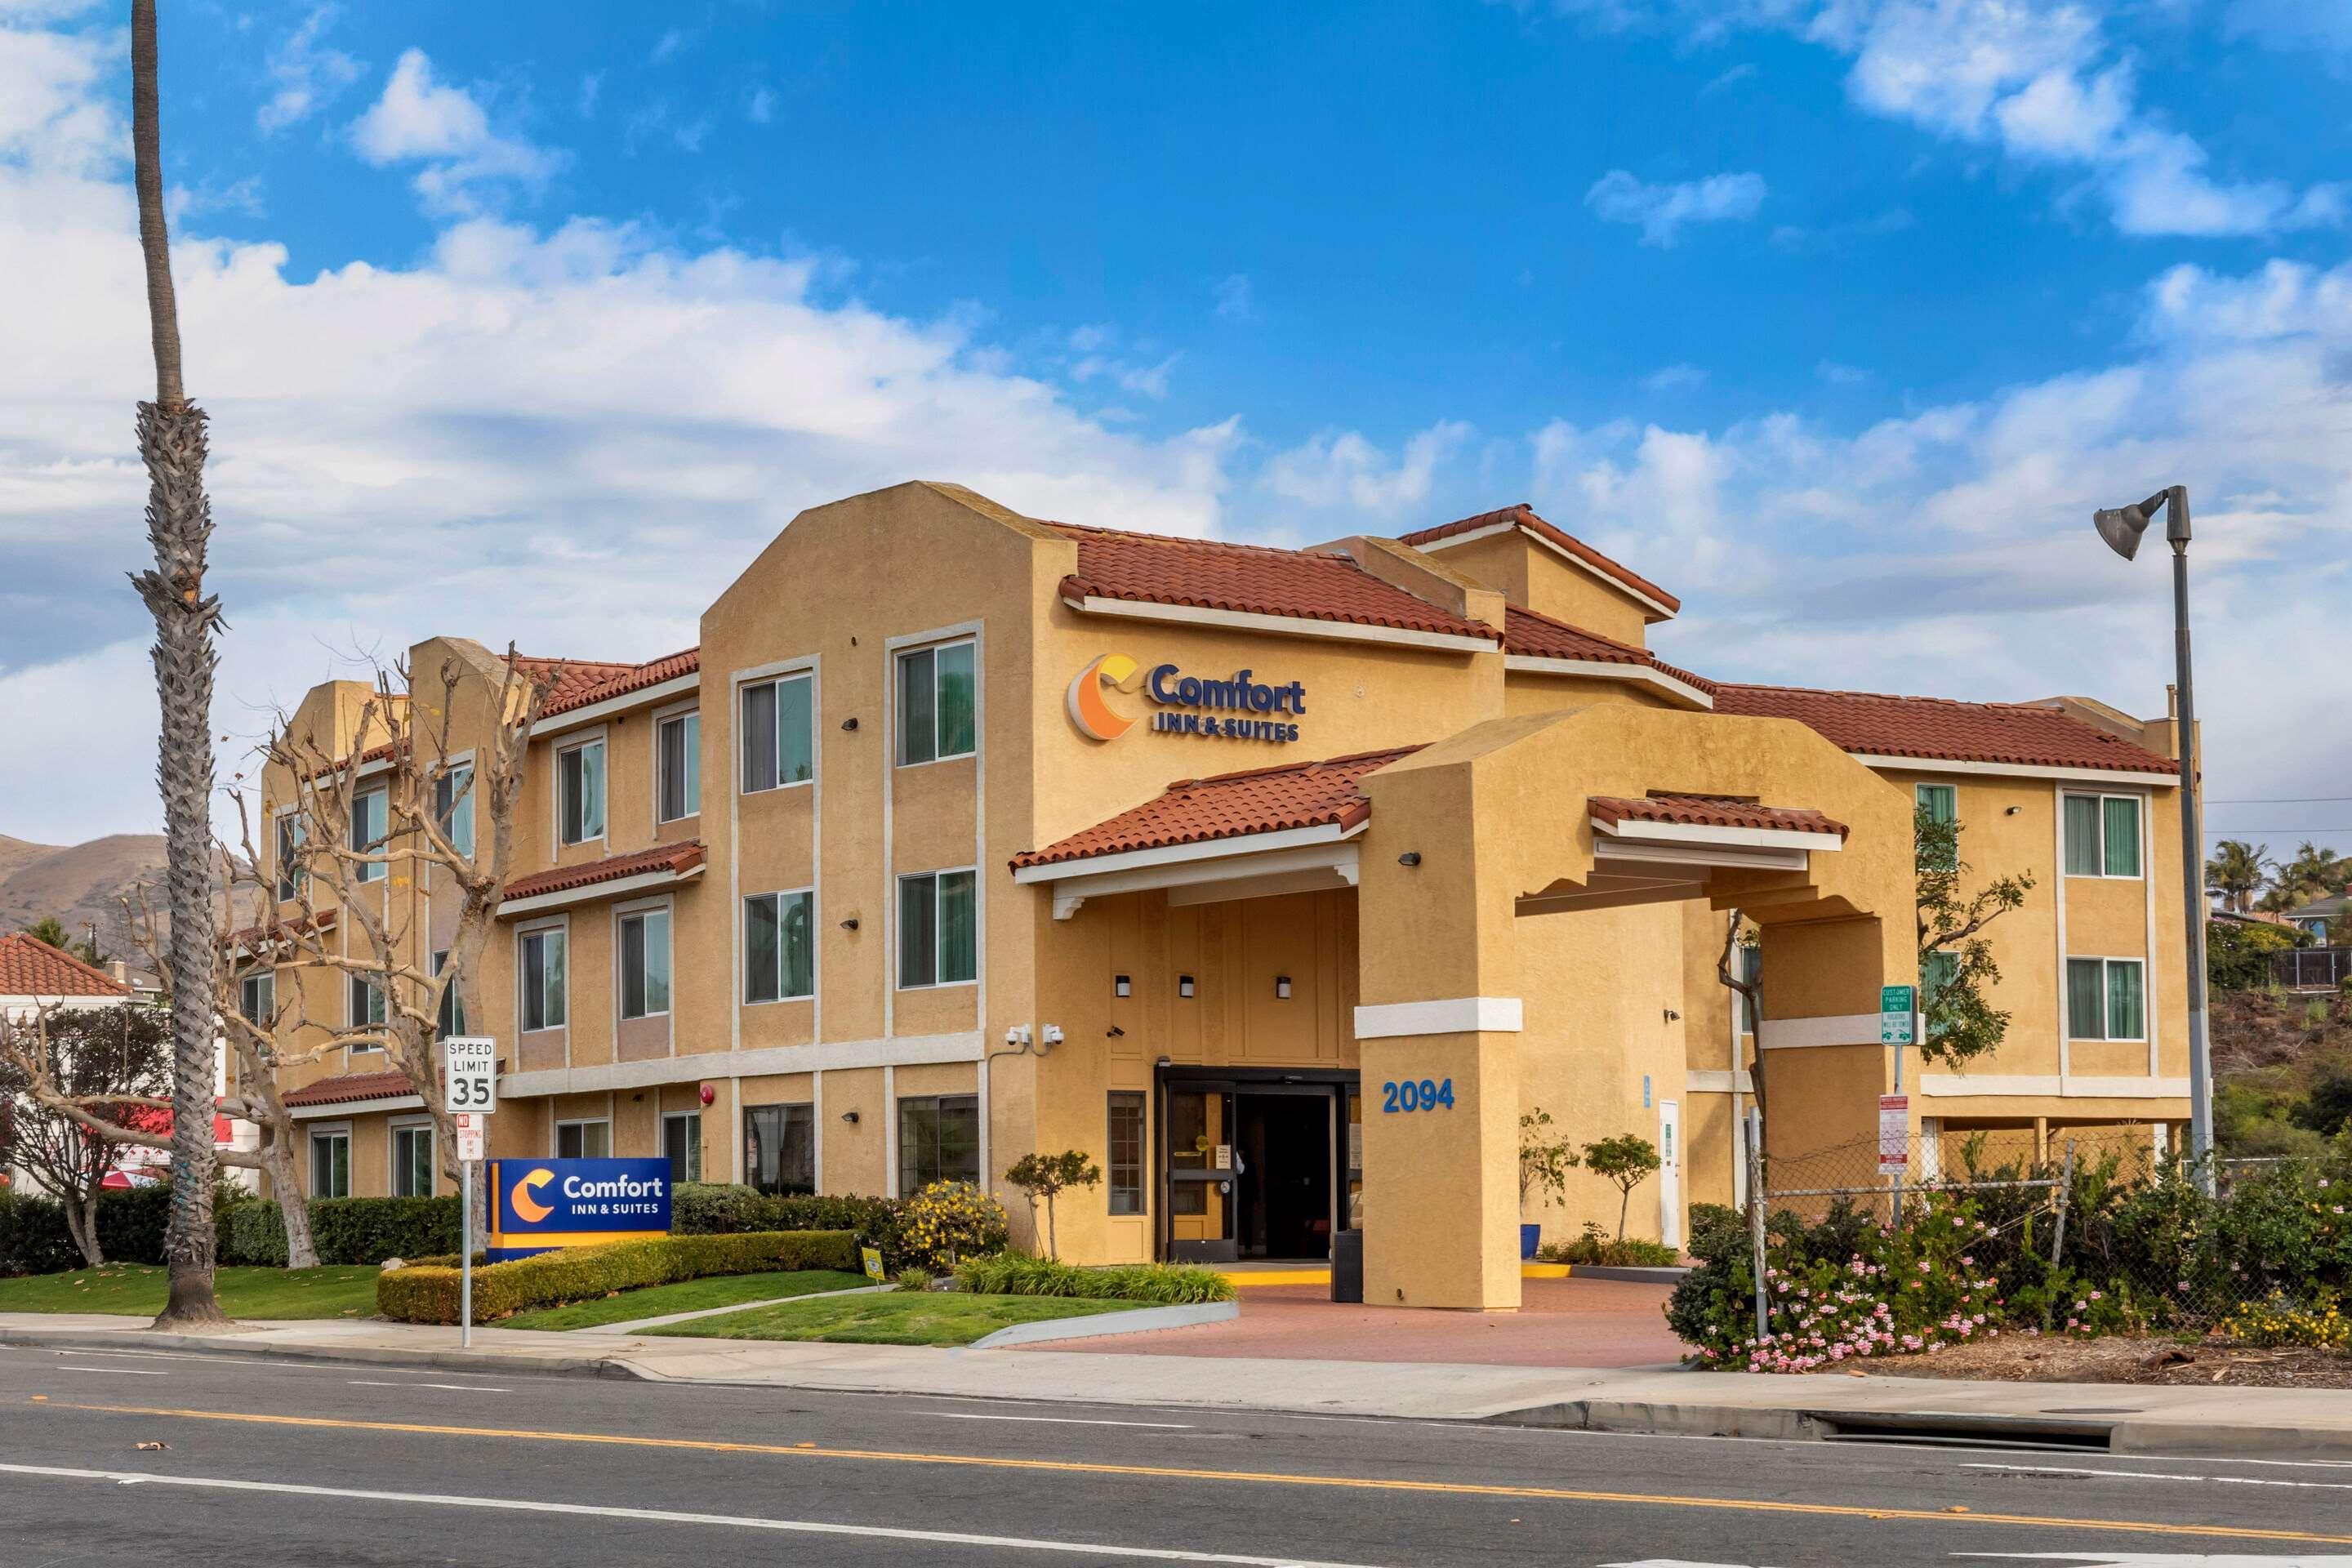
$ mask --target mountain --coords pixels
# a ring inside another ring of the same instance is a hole
[[[0,836],[0,932],[17,930],[50,914],[59,919],[72,936],[81,937],[86,921],[97,922],[101,949],[129,957],[131,944],[120,901],[143,881],[160,900],[165,868],[165,839],[160,835],[117,835],[68,847],[44,845]]]

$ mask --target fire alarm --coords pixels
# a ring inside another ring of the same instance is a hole
[[[707,1082],[699,1085],[699,1100],[702,1105],[707,1107],[714,1104],[716,1096],[714,1087]]]

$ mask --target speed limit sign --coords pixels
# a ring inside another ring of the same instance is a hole
[[[497,1110],[497,1041],[488,1037],[456,1037],[444,1039],[446,1106],[453,1112],[488,1113]]]

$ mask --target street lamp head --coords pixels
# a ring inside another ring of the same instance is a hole
[[[2100,535],[2117,554],[2126,560],[2134,559],[2142,535],[2151,520],[2152,506],[2145,503],[2122,509],[2098,509],[2094,513],[2095,526]]]

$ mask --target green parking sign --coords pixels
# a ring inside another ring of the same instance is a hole
[[[1881,1004],[1881,1044],[1906,1045],[1914,1044],[1913,1020],[1916,999],[1915,988],[1911,984],[1882,986]]]

